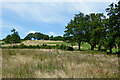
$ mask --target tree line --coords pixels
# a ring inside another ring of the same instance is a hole
[[[79,50],[80,50],[80,46],[82,42],[88,42],[91,46],[91,50],[94,50],[95,46],[98,45],[98,50],[102,50],[101,49],[103,46],[106,51],[108,49],[110,52],[111,54],[112,52],[113,47],[117,46],[118,48],[118,52],[120,52],[120,1],[116,4],[112,3],[112,5],[111,3],[107,9],[106,8],[107,16],[109,16],[109,18],[105,18],[107,17],[102,13],[94,13],[88,14],[86,15],[80,12],[79,14],[75,14],[75,15],[74,19],[71,19],[71,20],[67,25],[65,28],[66,29],[65,32],[64,37],[68,38],[69,41],[75,43],[73,42],[77,42],[79,46]]]
[[[61,36],[59,36],[53,37],[53,35],[49,37],[50,36],[40,33],[41,32],[30,33],[23,39],[20,38],[18,31],[15,30],[17,29],[13,29],[11,30],[12,34],[10,35],[6,35],[8,36],[4,39],[2,40],[6,43],[11,43],[9,44],[14,43],[20,43],[21,41],[28,40],[53,40],[58,41],[56,40],[62,41],[65,39]]]

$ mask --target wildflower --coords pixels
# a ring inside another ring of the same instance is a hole
[[[105,75],[108,75],[109,71],[107,71]]]
[[[90,68],[90,71],[93,75],[93,72]]]

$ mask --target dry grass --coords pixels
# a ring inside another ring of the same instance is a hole
[[[5,78],[117,78],[119,77],[118,74],[119,73],[118,68],[119,64],[118,63],[118,57],[115,55],[97,54],[92,54],[97,52],[89,51],[90,52],[84,51],[64,51],[52,49],[14,49],[3,49],[2,52],[3,57],[2,64],[2,77]]]
[[[62,41],[58,41],[46,40],[27,40],[20,43],[14,44],[5,44],[1,46],[7,46],[20,45],[22,43],[23,43],[28,46],[31,45],[40,45],[40,46],[44,44],[45,44],[49,45],[54,46],[58,43],[65,43]],[[55,44],[49,44],[51,43],[57,43]]]

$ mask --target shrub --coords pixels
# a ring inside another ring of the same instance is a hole
[[[37,48],[40,48],[40,46],[38,45],[34,46]]]
[[[61,49],[65,50],[66,48],[66,46],[62,44],[61,46],[60,44],[60,49]]]
[[[72,48],[74,47],[66,47],[66,50],[71,51],[75,50]]]
[[[26,48],[26,44],[25,46],[22,42],[18,47],[21,48]]]

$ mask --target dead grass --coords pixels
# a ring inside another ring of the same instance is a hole
[[[115,55],[97,54],[91,54],[94,52],[90,51],[89,52],[89,53],[85,51],[64,51],[52,49],[50,50],[46,49],[3,49],[2,52],[2,58],[3,56],[2,65],[2,77],[5,78],[117,78],[119,77],[118,74],[119,73],[118,68],[119,64],[118,63],[118,57]],[[14,54],[11,54],[12,53]]]
[[[58,41],[46,40],[27,40],[20,43],[14,44],[5,44],[1,46],[5,47],[3,46],[9,46],[20,45],[22,43],[28,46],[31,45],[37,45],[42,46],[40,45],[46,44],[50,46],[54,46],[58,43],[62,43],[64,41]],[[51,43],[57,43],[55,44],[49,44]]]

